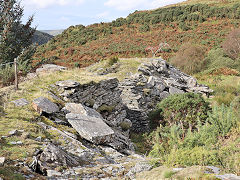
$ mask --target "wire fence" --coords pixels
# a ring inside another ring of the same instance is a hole
[[[9,63],[4,63],[0,64],[0,67],[5,66],[12,64],[14,64],[14,62],[7,62]]]

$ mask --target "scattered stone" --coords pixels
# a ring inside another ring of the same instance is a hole
[[[54,170],[47,170],[47,176],[50,177],[55,177],[63,175],[59,172]]]
[[[9,136],[14,136],[18,134],[18,130],[14,129],[16,130],[12,130],[8,132]]]
[[[42,137],[40,136],[36,138],[35,141],[42,142]]]
[[[216,177],[222,180],[240,180],[240,176],[239,176],[232,174],[226,174],[222,175],[216,175]]]
[[[141,162],[140,162],[135,165],[135,166],[125,175],[131,179],[135,179],[136,172],[137,173],[139,173],[145,171],[149,171],[151,170],[153,166],[151,165],[147,162],[143,162],[145,161]]]
[[[8,144],[15,145],[22,145],[23,144],[22,141],[16,141],[18,142],[13,141]]]
[[[40,69],[39,67],[36,71],[37,74],[48,73],[52,72],[59,71],[67,70],[67,68],[62,66],[60,66],[53,64],[47,64],[43,65]]]
[[[65,89],[74,88],[78,87],[80,84],[78,82],[71,80],[68,80],[64,81],[60,81],[56,83],[56,85]]]
[[[20,107],[22,107],[28,105],[29,103],[26,99],[22,98],[23,99],[19,99],[11,102],[15,104],[15,106]]]
[[[34,109],[40,114],[46,113],[47,114],[51,114],[55,113],[59,111],[59,107],[54,103],[52,102],[48,99],[44,97],[40,97],[36,99],[35,99],[32,104]]]
[[[173,171],[176,172],[182,171],[184,168],[173,168]]]
[[[207,169],[205,172],[205,174],[214,174],[218,175],[220,172],[220,168],[219,168],[212,166],[208,166],[206,167]]]
[[[0,157],[0,167],[4,165],[5,161],[5,157]]]

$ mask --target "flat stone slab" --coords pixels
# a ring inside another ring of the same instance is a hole
[[[65,108],[64,108],[68,113],[79,114],[87,116],[95,117],[98,118],[103,119],[100,113],[99,113],[95,110],[82,105],[82,104],[71,103],[67,103],[65,106]]]
[[[40,69],[39,67],[36,71],[37,75],[38,74],[51,72],[60,71],[67,70],[67,68],[66,67],[60,66],[53,64],[47,64],[43,65]]]
[[[87,107],[81,104],[71,103],[67,103],[64,109],[67,113],[66,118],[73,128],[77,130],[77,131],[83,138],[96,144],[102,144],[113,141],[112,140],[112,138],[114,134],[114,132],[104,121],[100,113],[99,113],[95,110]]]
[[[80,136],[89,141],[90,141],[95,144],[102,144],[106,143],[111,142],[114,134],[114,131],[100,118],[89,116],[87,116],[83,114],[78,114],[70,113],[66,115],[66,117],[68,120],[68,121],[72,126],[80,135]]]
[[[51,114],[55,113],[59,111],[59,107],[54,103],[52,102],[48,99],[44,97],[40,97],[36,99],[35,99],[32,104],[33,108],[40,114],[44,113]]]
[[[72,80],[67,80],[65,81],[60,81],[56,83],[56,85],[65,89],[72,88],[74,88],[80,85],[81,84],[77,82]]]
[[[26,99],[22,98],[23,99],[14,100],[16,101],[10,101],[15,104],[14,105],[18,107],[22,107],[28,105],[29,103]]]

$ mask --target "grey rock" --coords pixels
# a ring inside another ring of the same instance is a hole
[[[18,142],[13,141],[8,144],[15,145],[22,145],[23,144],[22,141],[16,141]]]
[[[178,172],[184,170],[184,168],[173,168],[174,173],[175,172]]]
[[[216,175],[216,177],[222,180],[240,180],[240,176],[239,176],[232,174],[226,174],[222,175]]]
[[[4,165],[6,159],[4,158],[6,157],[0,157],[0,167]]]
[[[14,129],[16,130],[12,130],[8,132],[9,136],[14,136],[18,134],[18,130]]]
[[[140,162],[135,165],[135,166],[125,175],[131,179],[134,179],[137,172],[138,173],[145,171],[149,171],[151,170],[153,166],[151,165],[147,162],[143,162],[145,161],[141,162]]]
[[[99,113],[95,110],[82,105],[82,104],[71,103],[67,103],[65,106],[64,110],[69,113],[78,114],[82,114],[82,115],[94,117],[102,119],[102,117],[100,113]]]
[[[42,137],[40,136],[36,138],[35,141],[42,142]]]
[[[83,114],[76,114],[70,113],[66,115],[66,117],[68,120],[68,121],[72,126],[80,135],[82,137],[96,144],[103,144],[109,142],[111,142],[114,134],[114,131],[100,118],[92,116],[88,116]]]
[[[220,168],[219,168],[212,166],[207,166],[208,170],[205,171],[205,174],[214,174],[218,175],[220,172]]]
[[[194,78],[192,77],[188,79],[187,82],[187,86],[189,87],[193,87],[197,86],[197,80]]]
[[[174,87],[170,87],[169,90],[169,92],[171,95],[176,94],[182,94],[185,92],[179,89]]]
[[[76,167],[84,164],[85,162],[79,157],[75,155],[71,154],[64,150],[50,143],[46,145],[42,153],[39,155],[38,162],[41,168],[42,173],[43,172],[47,172],[45,171],[50,170],[54,167],[63,166],[72,167]]]
[[[47,170],[47,176],[49,177],[53,177],[62,176],[62,173],[59,172],[54,170]]]
[[[77,82],[72,80],[67,80],[65,81],[60,81],[56,83],[56,85],[65,89],[74,88],[78,87],[78,86],[81,84]]]
[[[55,113],[59,111],[59,107],[54,103],[52,102],[48,99],[44,97],[40,97],[36,99],[35,99],[32,104],[33,108],[40,114],[46,113],[47,114],[51,114]]]
[[[53,64],[46,64],[36,70],[36,73],[39,74],[52,72],[59,71],[67,70],[67,68],[62,66],[60,66]]]
[[[11,102],[14,103],[16,107],[22,107],[28,105],[29,103],[26,99],[22,98],[23,99],[19,99]]]
[[[189,91],[200,93],[207,93],[205,94],[211,93],[214,91],[209,88],[210,87],[204,86],[196,86],[198,87],[194,87],[188,88],[191,90]]]

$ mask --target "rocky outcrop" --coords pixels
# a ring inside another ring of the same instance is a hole
[[[198,84],[195,78],[185,74],[167,63],[161,59],[149,60],[149,63],[142,64],[139,68],[139,73],[135,74],[121,82],[119,82],[116,78],[104,80],[99,83],[90,82],[92,83],[82,85],[77,82],[71,81],[56,82],[58,93],[64,100],[69,102],[80,103],[88,107],[92,108],[101,113],[106,122],[109,126],[118,130],[122,131],[124,136],[128,136],[129,130],[125,128],[130,127],[132,131],[141,132],[148,131],[149,127],[148,115],[161,100],[173,94],[179,94],[189,92],[201,93],[207,95],[213,91],[206,86]],[[130,125],[123,128],[124,122],[131,122]]]

